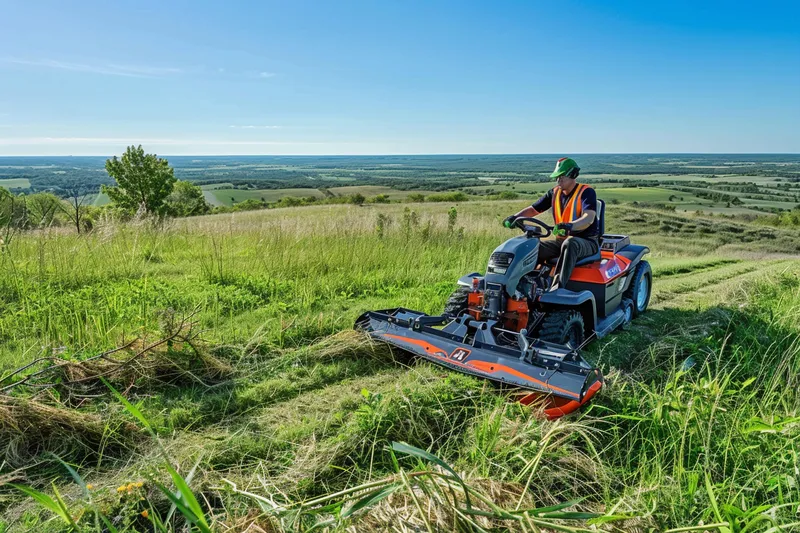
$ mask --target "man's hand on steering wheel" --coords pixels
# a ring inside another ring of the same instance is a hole
[[[573,225],[572,223],[560,223],[555,225],[555,229],[558,230],[554,232],[556,235],[565,236],[569,235],[572,231]]]
[[[513,227],[516,220],[518,218],[517,215],[511,215],[507,217],[506,217],[503,222],[503,226],[507,228],[511,228]]]

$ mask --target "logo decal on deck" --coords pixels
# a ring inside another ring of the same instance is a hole
[[[456,348],[450,356],[450,358],[460,362],[463,362],[471,352],[470,350],[462,348]]]

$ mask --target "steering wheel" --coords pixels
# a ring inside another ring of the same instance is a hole
[[[554,228],[534,217],[519,217],[514,222],[513,226],[520,228],[527,233],[531,233],[540,238],[545,238],[550,236]],[[536,226],[529,226],[524,224],[527,223],[532,223]],[[539,228],[539,227],[545,230],[543,234]]]

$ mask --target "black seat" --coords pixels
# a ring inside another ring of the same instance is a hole
[[[598,252],[595,254],[582,259],[576,262],[576,266],[586,265],[601,260],[600,246],[602,240],[602,236],[605,232],[604,223],[605,202],[597,198],[597,204],[598,208],[597,215],[599,223]]]
[[[601,260],[601,253],[598,247],[598,252],[591,256],[586,257],[577,261],[575,266],[580,266],[592,263]]]

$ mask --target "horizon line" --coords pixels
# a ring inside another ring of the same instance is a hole
[[[800,152],[540,152],[518,153],[513,152],[499,153],[466,152],[460,153],[454,152],[444,153],[396,153],[374,154],[361,154],[357,153],[345,154],[244,154],[162,154],[163,157],[309,157],[410,157],[429,156],[433,157],[452,156],[553,156],[567,154],[578,156],[587,155],[717,155],[777,155],[800,156]],[[29,157],[34,158],[43,157],[112,157],[116,155],[100,154],[39,154],[35,155],[29,154],[0,154],[0,158]]]

